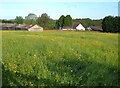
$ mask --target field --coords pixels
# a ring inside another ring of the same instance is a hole
[[[91,32],[81,32],[77,31],[61,32],[56,31],[52,32],[44,32],[36,33],[38,32],[16,31],[2,31],[2,70],[3,77],[2,82],[3,86],[62,86],[60,85],[66,86],[70,85],[71,86],[117,86],[118,84],[118,34],[109,33]]]

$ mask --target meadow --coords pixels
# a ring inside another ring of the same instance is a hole
[[[2,31],[2,72],[3,76],[2,83],[3,86],[118,86],[118,34],[109,33],[91,32],[67,31],[65,32],[38,32],[18,31]]]

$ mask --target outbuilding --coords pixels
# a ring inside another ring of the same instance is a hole
[[[76,27],[76,30],[81,30],[85,31],[85,29],[83,25],[82,24],[78,24]]]
[[[42,32],[43,31],[43,27],[41,27],[37,25],[33,25],[29,27],[28,30],[29,31],[38,31]]]
[[[94,31],[102,31],[103,29],[99,26],[91,26],[87,28],[87,30]]]

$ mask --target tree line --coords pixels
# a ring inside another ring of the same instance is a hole
[[[107,16],[103,19],[102,24],[103,33],[104,32],[114,32],[112,33],[120,32],[120,16],[112,17],[114,16]]]
[[[37,24],[41,26],[45,29],[55,29],[55,20],[51,19],[49,15],[48,17],[48,14],[44,13],[40,15],[42,16],[36,17],[38,16],[33,13],[29,13],[26,17],[25,15],[25,19],[21,16],[16,16],[16,18],[11,20],[6,20],[4,19],[0,21],[3,23],[11,23],[24,24],[22,23],[30,25],[32,24],[34,24],[32,25]]]
[[[37,24],[41,26],[45,29],[53,30],[54,29],[62,29],[62,28],[67,26],[68,27],[72,27],[74,23],[82,23],[85,28],[86,28],[93,25],[93,26],[97,26],[102,27],[104,33],[105,32],[112,32],[117,33],[115,32],[120,32],[120,16],[112,17],[114,16],[107,16],[103,19],[95,20],[89,19],[91,18],[77,19],[71,19],[73,18],[69,15],[63,16],[65,15],[61,15],[59,19],[58,20],[54,20],[47,15],[49,14],[45,13],[41,14],[41,16],[37,17],[38,16],[33,13],[29,13],[26,17],[25,15],[25,19],[21,16],[16,16],[16,18],[11,20],[4,20],[6,19],[0,20],[0,22],[5,23],[11,23],[24,24],[22,23],[26,24],[30,24],[29,25],[33,24]]]
[[[41,16],[37,17],[37,15],[33,13],[29,13],[27,16],[26,15],[24,19],[22,16],[16,16],[16,18],[11,20],[4,20],[6,19],[0,20],[2,23],[11,23],[24,24],[22,23],[26,24],[30,24],[29,25],[33,24],[37,24],[41,26],[45,29],[50,29],[48,30],[52,29],[50,30],[57,29],[62,29],[62,28],[67,26],[68,27],[72,27],[73,25],[73,23],[82,23],[85,28],[86,26],[86,28],[92,25],[102,26],[101,25],[102,21],[101,19],[99,20],[92,20],[88,18],[84,19],[71,19],[73,18],[69,15],[63,16],[65,15],[61,15],[59,19],[58,20],[54,20],[47,15],[49,14],[45,13],[41,14]]]

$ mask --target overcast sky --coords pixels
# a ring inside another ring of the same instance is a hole
[[[48,1],[43,0],[39,1],[40,0],[24,0],[24,3],[23,1],[11,0],[0,0],[0,9],[1,13],[0,15],[0,19],[13,19],[17,16],[21,16],[24,17],[28,15],[28,13],[34,13],[38,16],[42,14],[43,13],[47,13],[50,17],[54,19],[58,19],[61,15],[66,15],[68,14],[72,16],[72,18],[84,18],[99,19],[104,18],[104,17],[109,15],[116,16],[118,15],[118,0],[107,0],[103,2],[103,0],[99,0],[99,2],[98,2],[95,0],[80,0],[82,1],[76,0],[67,0],[63,2],[62,0],[60,1],[52,2],[56,0],[46,0]]]

